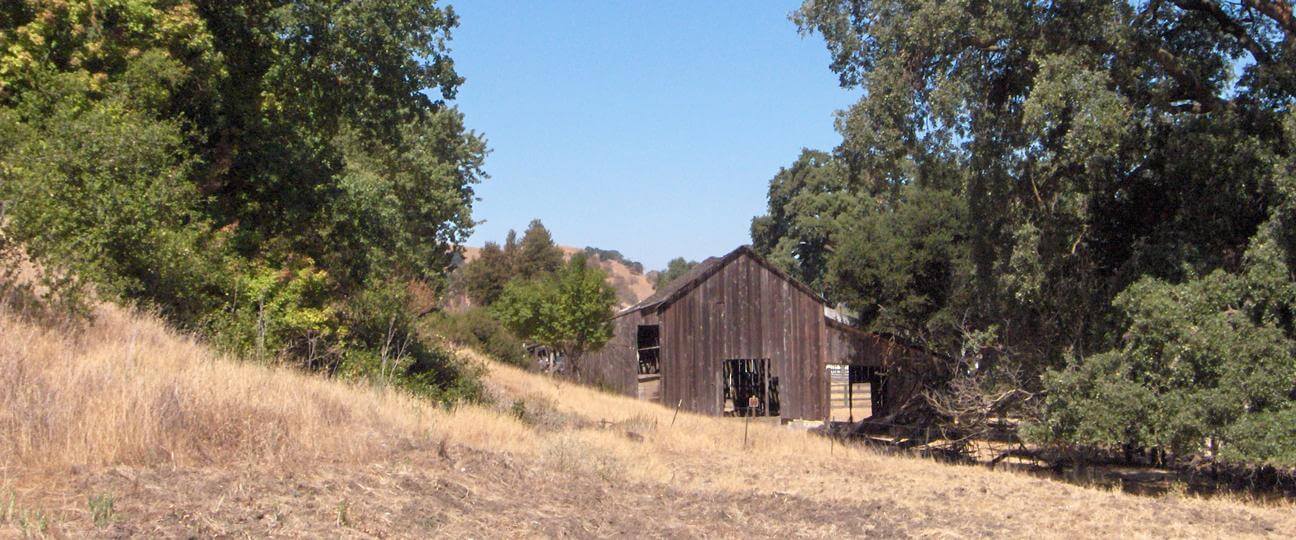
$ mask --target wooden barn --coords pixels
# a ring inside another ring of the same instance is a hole
[[[889,405],[905,397],[906,384],[886,377],[890,368],[900,362],[912,362],[927,357],[925,352],[882,335],[861,331],[844,322],[816,292],[774,267],[745,245],[724,256],[710,258],[643,301],[618,313],[614,319],[614,335],[606,346],[582,360],[583,381],[628,394],[705,414],[767,416],[796,419],[855,421],[884,412]]]

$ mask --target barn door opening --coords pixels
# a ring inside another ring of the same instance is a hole
[[[730,359],[723,362],[722,379],[723,383],[722,408],[726,416],[780,416],[780,407],[778,377],[772,375],[770,359]]]
[[[660,374],[660,364],[659,360],[660,346],[660,325],[638,325],[637,344],[639,366],[638,370],[639,374]]]
[[[866,366],[835,364],[829,364],[826,369],[829,382],[830,420],[836,422],[854,422],[865,419],[880,411],[882,394],[879,374],[877,368]]]
[[[660,401],[660,325],[639,325],[637,333],[638,381],[638,397],[645,400]]]

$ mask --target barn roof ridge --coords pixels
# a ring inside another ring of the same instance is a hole
[[[814,298],[827,307],[827,301],[821,294],[775,266],[757,253],[750,245],[745,244],[720,257],[710,257],[700,263],[683,275],[667,284],[663,288],[636,304],[617,313],[616,317],[653,308],[664,308],[689,292],[698,285],[744,254],[776,275]]]

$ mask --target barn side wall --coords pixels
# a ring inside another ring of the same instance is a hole
[[[942,367],[938,358],[926,352],[881,335],[862,331],[837,322],[828,322],[828,341],[827,364],[859,365],[879,368],[884,376],[883,401],[887,409],[897,407],[919,395],[923,389],[915,377],[918,373],[939,371]],[[874,411],[885,414],[888,410]]]
[[[825,370],[827,331],[822,305],[819,300],[746,255],[735,259],[671,304],[662,313],[662,401],[670,406],[680,402],[685,410],[718,415],[722,412],[722,362],[727,359],[770,359],[779,381],[781,416],[785,418],[822,418],[827,411]]]
[[[582,374],[580,379],[583,383],[601,387],[626,395],[637,396],[638,374],[637,335],[639,325],[644,319],[639,313],[631,313],[613,319],[613,336],[600,350],[587,354],[582,362]]]
[[[895,354],[897,345],[874,334],[867,333],[835,322],[828,322],[827,332],[828,340],[826,363],[831,364],[859,365],[873,367],[884,367],[885,359]]]

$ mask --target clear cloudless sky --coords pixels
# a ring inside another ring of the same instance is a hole
[[[478,186],[474,217],[481,222],[468,244],[502,241],[508,229],[523,230],[532,218],[540,218],[561,245],[615,249],[655,270],[677,255],[699,260],[750,242],[749,228],[752,217],[765,212],[768,182],[780,167],[790,164],[804,147],[829,150],[841,140],[833,128],[834,112],[854,102],[860,92],[843,90],[828,67],[830,57],[820,36],[801,37],[788,18],[797,1],[536,1],[462,0],[451,3],[461,19],[451,43],[457,71],[467,79],[456,98],[469,127],[484,134],[492,151],[485,164],[490,178]]]

